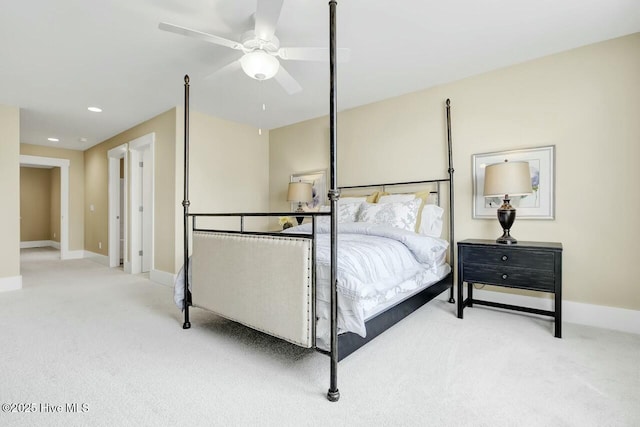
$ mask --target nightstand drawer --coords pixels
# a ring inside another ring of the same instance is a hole
[[[553,272],[554,268],[554,254],[550,252],[531,250],[515,250],[509,247],[501,248],[473,247],[466,247],[463,251],[464,262],[474,264],[489,264],[498,266],[515,267],[520,267],[532,269],[549,271]]]
[[[536,270],[517,267],[511,267],[495,265],[469,264],[465,263],[463,267],[463,273],[462,280],[469,283],[483,283],[501,286],[511,287],[549,292],[555,292],[555,282],[553,270],[549,271]]]

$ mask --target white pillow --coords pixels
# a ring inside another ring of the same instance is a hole
[[[351,204],[355,203],[359,204],[366,201],[367,197],[365,196],[363,197],[342,197],[338,199],[338,203],[339,205],[346,204]]]
[[[427,204],[422,208],[420,227],[419,233],[430,236],[440,238],[442,233],[443,222],[442,218],[444,210],[440,207],[434,204]]]
[[[415,199],[406,202],[392,203],[379,203],[373,204],[365,202],[361,204],[357,214],[357,221],[383,225],[387,225],[393,227],[415,232],[418,213],[422,200],[413,198]]]
[[[419,213],[420,217],[418,233],[434,237],[441,238],[443,224],[442,217],[444,210],[440,207],[434,204],[429,203],[424,205]],[[415,194],[391,194],[389,195],[381,196],[377,203],[383,203],[404,202],[416,199]],[[430,194],[428,202],[436,198]]]
[[[356,222],[356,218],[361,202],[356,203],[338,204],[338,223],[352,222]],[[330,212],[332,207],[328,206],[323,206],[320,208],[320,212]],[[319,221],[326,221],[328,224],[330,221],[328,217],[322,217]]]
[[[385,195],[380,197],[377,203],[392,203],[405,202],[413,200],[416,198],[415,194],[391,194],[389,195]]]

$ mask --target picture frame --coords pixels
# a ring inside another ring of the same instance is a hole
[[[305,211],[318,211],[320,207],[326,204],[327,195],[326,184],[326,170],[318,170],[314,171],[290,174],[290,182],[306,182],[312,184],[313,201],[302,204]],[[291,211],[294,212],[298,207],[297,203],[291,203]]]
[[[512,196],[511,205],[517,209],[517,219],[555,219],[555,145],[546,146],[515,150],[475,154],[472,157],[473,195],[473,219],[495,219],[497,210],[502,204],[502,198],[498,197],[492,198],[483,197],[484,183],[484,173],[486,166],[506,161],[525,161],[529,163],[531,171],[533,194],[524,196]]]

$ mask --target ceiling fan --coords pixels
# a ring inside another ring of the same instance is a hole
[[[277,58],[284,60],[317,61],[329,61],[328,48],[308,47],[280,47],[279,39],[275,36],[276,26],[282,8],[283,0],[257,0],[257,9],[254,16],[254,29],[244,32],[239,42],[215,35],[164,22],[159,23],[159,29],[195,38],[243,52],[243,56],[219,69],[212,75],[217,75],[236,70],[241,68],[248,76],[257,80],[265,80],[273,78],[282,86],[287,93],[293,94],[302,90],[301,86],[286,70]],[[349,49],[342,48],[337,50],[337,61],[348,61]]]

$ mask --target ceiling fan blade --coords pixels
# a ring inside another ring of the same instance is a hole
[[[213,72],[205,77],[205,80],[209,80],[215,78],[221,77],[229,74],[233,72],[241,69],[240,59],[237,59],[224,66]]]
[[[255,33],[258,38],[266,41],[270,41],[274,35],[282,7],[283,0],[258,0],[257,5],[257,9],[255,15]]]
[[[287,47],[278,49],[278,56],[285,60],[319,61],[329,61],[329,48],[313,47]],[[346,48],[338,48],[336,53],[337,61],[340,62],[347,62],[350,58],[350,49]]]
[[[302,87],[299,84],[286,70],[281,64],[278,71],[274,77],[277,82],[283,87],[288,94],[294,94],[301,91]]]
[[[162,21],[158,26],[161,30],[196,38],[212,43],[238,50],[242,50],[242,45],[238,42],[214,35],[168,23]]]

